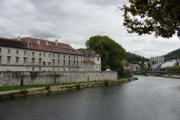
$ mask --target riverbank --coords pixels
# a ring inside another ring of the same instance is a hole
[[[0,87],[0,100],[4,99],[20,97],[32,95],[41,94],[48,94],[58,92],[62,92],[72,90],[78,90],[84,88],[92,87],[105,86],[119,84],[126,83],[135,80],[137,80],[137,78],[130,78],[122,79],[123,78],[116,80],[102,80],[96,81],[84,82],[80,82],[66,83],[58,85],[56,84],[41,85],[23,86],[5,87]]]

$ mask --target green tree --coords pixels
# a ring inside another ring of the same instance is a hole
[[[150,34],[154,33],[155,37],[159,36],[167,38],[169,38],[176,34],[177,34],[178,37],[180,37],[180,0],[129,0],[130,4],[130,6],[124,5],[123,9],[124,11],[124,26],[126,26],[129,33],[138,33],[139,35],[144,34]]]
[[[86,44],[87,48],[93,50],[101,56],[102,60],[102,69],[104,70],[110,68],[111,70],[115,70],[118,71],[119,75],[121,72],[122,74],[123,68],[121,64],[121,62],[125,57],[125,49],[120,46],[122,45],[120,45],[113,40],[107,36],[94,36],[92,37],[88,40],[87,40]]]

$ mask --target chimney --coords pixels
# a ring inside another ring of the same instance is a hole
[[[37,41],[38,46],[40,46],[40,40]]]
[[[58,40],[56,38],[55,43],[57,46],[58,44]]]
[[[49,45],[49,43],[47,41],[46,44],[47,48]]]
[[[17,39],[19,42],[21,39],[21,37],[19,35]]]

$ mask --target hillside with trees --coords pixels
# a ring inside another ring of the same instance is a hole
[[[165,60],[166,61],[176,59],[179,57],[180,57],[180,48],[178,49],[173,51],[165,55],[164,54]]]
[[[148,59],[141,56],[137,55],[133,53],[127,52],[126,55],[125,59],[130,63],[133,64],[139,64],[139,62],[149,61],[148,60]]]

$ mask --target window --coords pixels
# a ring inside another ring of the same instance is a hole
[[[35,52],[32,52],[32,56],[35,56]]]
[[[75,66],[75,62],[74,60],[74,64]]]
[[[23,60],[24,62],[25,65],[27,62],[27,58],[25,56]]]
[[[50,58],[50,53],[48,54],[49,56]]]
[[[19,54],[19,50],[16,50],[16,54]]]
[[[46,66],[46,62],[43,62],[43,66]]]
[[[53,59],[53,65],[55,65],[55,59]]]
[[[53,58],[55,56],[54,52],[53,54]]]
[[[44,53],[44,58],[46,55],[46,53]]]
[[[77,60],[77,65],[78,67],[78,63],[79,63]]]
[[[12,49],[8,49],[8,54],[10,54],[11,50]]]
[[[32,63],[35,63],[35,58],[32,58]]]
[[[63,61],[64,63],[64,67],[65,65],[65,60]]]
[[[39,67],[39,71],[41,71],[41,67]]]
[[[60,60],[58,60],[58,64],[60,64]]]
[[[49,67],[51,64],[51,62],[48,62]]]
[[[42,61],[41,57],[40,59],[39,57],[39,63],[43,62]]]
[[[60,54],[58,54],[58,57],[60,57]]]
[[[69,61],[69,67],[70,65],[70,59]]]
[[[64,54],[64,59],[66,57]]]
[[[97,58],[97,61],[99,61],[99,55]]]
[[[19,63],[19,57],[16,57],[16,63]]]
[[[41,52],[40,51],[39,56],[41,56]]]
[[[26,51],[24,51],[24,55],[26,55]]]
[[[70,60],[70,55],[69,58]]]
[[[7,63],[11,63],[11,56],[7,56]]]
[[[0,52],[1,54],[2,50],[0,47]]]

